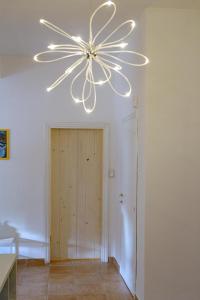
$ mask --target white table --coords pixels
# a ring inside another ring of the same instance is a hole
[[[14,254],[0,254],[0,300],[16,300],[16,255]]]

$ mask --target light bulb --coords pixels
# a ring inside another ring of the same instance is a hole
[[[83,39],[79,36],[72,36],[72,39],[77,42],[81,42],[82,40]]]
[[[131,25],[132,29],[134,29],[136,25],[135,21],[133,20],[132,19]]]
[[[131,92],[132,91],[130,91],[126,93],[125,96],[126,97],[128,98],[129,96],[130,98]]]
[[[108,1],[107,0],[106,5],[110,6],[114,4],[113,3],[112,1]]]
[[[118,71],[122,69],[122,67],[120,66],[115,66],[114,69],[116,71]]]
[[[34,61],[38,62],[37,55],[36,55],[33,57]]]
[[[74,68],[70,68],[66,70],[65,73],[65,74],[69,74],[72,73],[73,69]]]
[[[85,109],[86,113],[88,114],[92,113],[92,110],[90,109]]]
[[[49,87],[45,90],[48,92],[49,92],[53,89],[50,87]]]
[[[51,44],[48,46],[48,49],[53,50],[57,47],[55,46],[57,45]]]
[[[146,56],[146,60],[145,64],[149,64],[150,62],[150,61]]]
[[[105,82],[101,80],[96,83],[99,85],[103,85],[104,83]]]
[[[74,98],[74,102],[76,103],[80,103],[81,102],[80,99],[76,98]]]
[[[129,43],[121,43],[120,46],[122,49],[126,47],[128,44]]]
[[[45,23],[45,20],[44,19],[40,19],[40,23],[43,24]]]

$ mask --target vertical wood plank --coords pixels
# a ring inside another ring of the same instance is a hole
[[[77,132],[73,130],[69,129],[62,129],[62,135],[63,151],[64,149],[61,166],[62,170],[62,175],[60,179],[63,184],[62,191],[63,189],[62,195],[63,193],[62,202],[62,235],[62,255],[63,259],[67,258],[76,258],[76,237],[77,215],[76,216],[77,189]]]
[[[52,214],[51,221],[51,259],[59,259],[60,255],[60,224],[59,220],[60,212],[60,188],[61,182],[59,181],[60,175],[60,159],[59,161],[60,153],[60,130],[58,129],[52,129],[51,134],[51,188],[51,210]]]

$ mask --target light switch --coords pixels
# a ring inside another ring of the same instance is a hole
[[[115,170],[114,169],[110,169],[109,172],[109,176],[110,178],[114,178],[115,176]]]

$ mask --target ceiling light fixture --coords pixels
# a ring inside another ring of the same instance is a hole
[[[59,34],[70,40],[76,44],[61,44],[57,45],[51,44],[48,47],[49,51],[41,52],[34,56],[34,60],[37,62],[55,62],[63,59],[80,57],[70,66],[64,72],[47,90],[49,92],[55,88],[74,71],[80,66],[82,66],[81,70],[76,74],[71,83],[70,92],[75,103],[82,103],[84,108],[87,113],[91,113],[95,109],[96,103],[96,85],[101,86],[108,83],[114,92],[118,95],[124,97],[130,97],[132,90],[130,82],[126,76],[120,71],[123,67],[118,63],[126,64],[132,66],[143,66],[149,63],[149,59],[144,55],[134,51],[122,50],[129,45],[123,41],[131,34],[135,27],[135,23],[133,20],[129,20],[121,24],[104,39],[101,43],[97,44],[97,39],[99,36],[110,23],[116,14],[116,7],[115,3],[111,1],[107,1],[101,5],[95,10],[90,19],[89,32],[89,42],[84,42],[80,36],[72,36],[67,33],[55,25],[43,19],[40,20],[40,23]],[[96,14],[106,6],[112,8],[111,16],[108,20],[94,36],[93,29],[93,21]],[[114,74],[117,74],[126,84],[128,88],[126,92],[121,92],[115,88],[111,80]],[[139,63],[130,62],[115,56],[119,54],[131,54],[143,60]],[[75,84],[81,77],[81,75],[84,75],[84,81],[80,98],[75,95]],[[96,63],[99,67],[105,79],[96,80],[94,73],[94,66]],[[111,39],[115,34],[119,34],[123,29],[126,31],[122,37],[112,42]],[[50,54],[58,55],[55,59],[49,59],[45,57]]]

